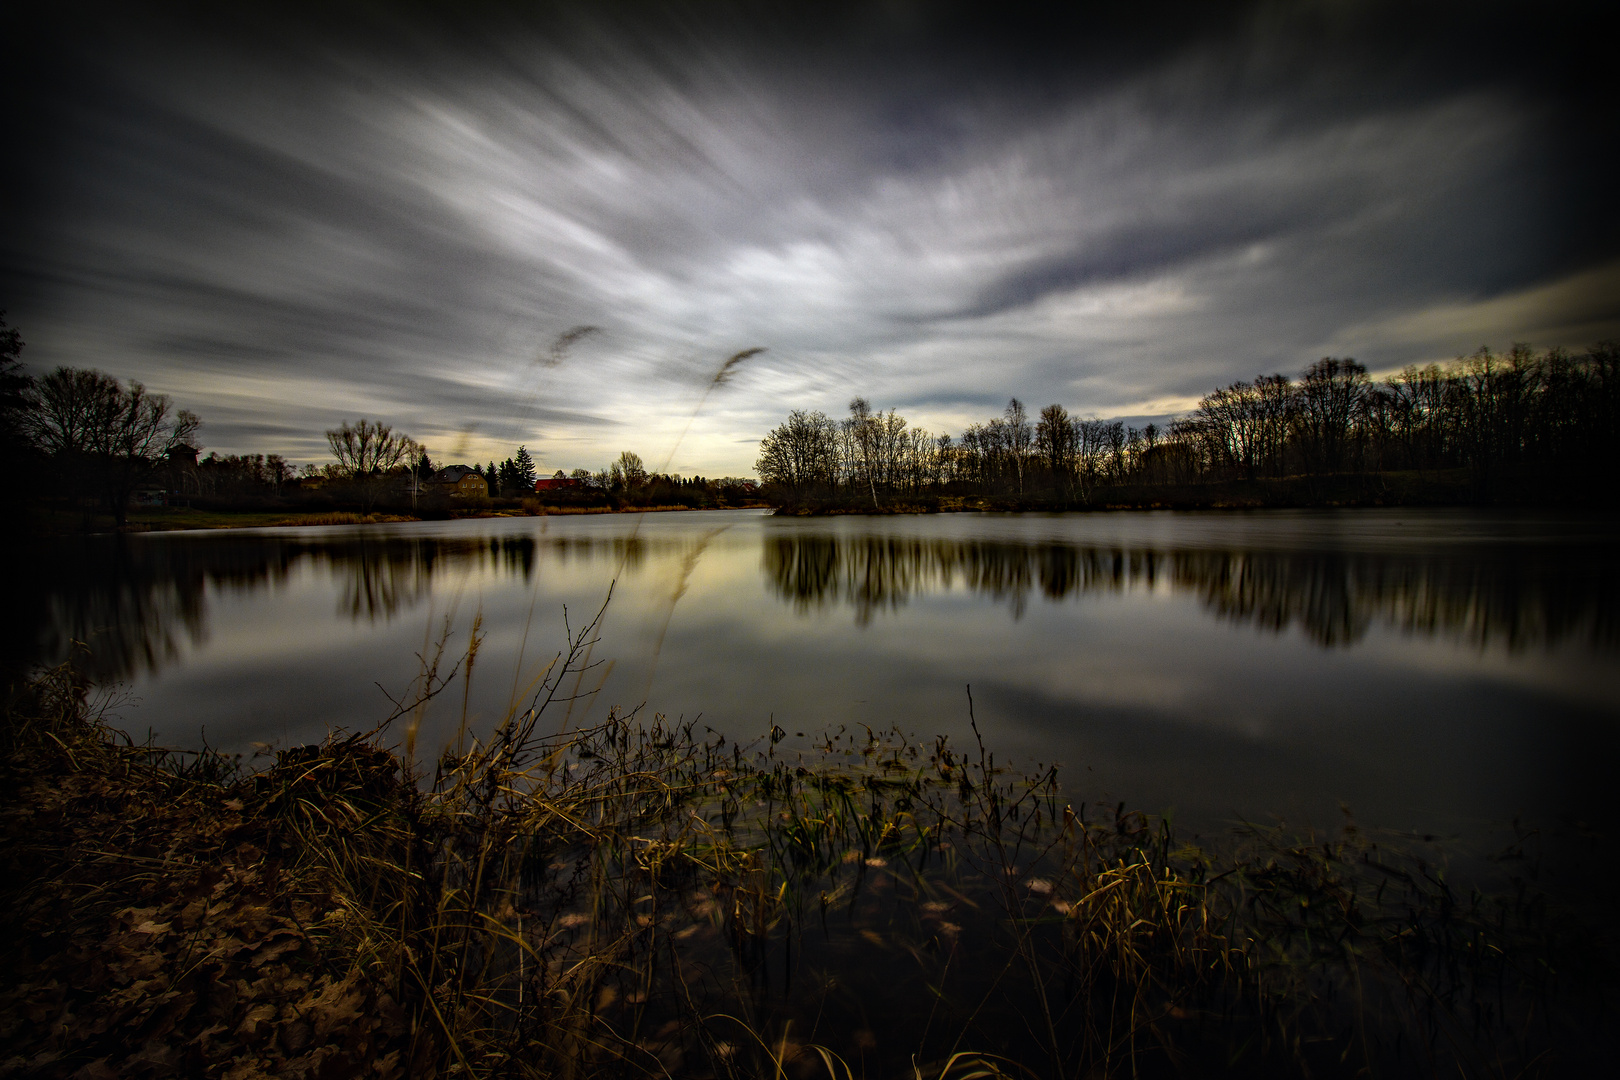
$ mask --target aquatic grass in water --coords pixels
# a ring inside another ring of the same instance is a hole
[[[586,668],[594,621],[545,670],[525,702],[486,738],[465,737],[425,772],[387,748],[399,724],[407,746],[422,717],[477,661],[476,644],[448,667],[443,640],[383,727],[280,753],[273,767],[252,775],[214,754],[176,755],[121,741],[87,704],[85,688],[64,668],[22,687],[8,703],[6,773],[22,796],[6,821],[8,968],[18,974],[4,994],[5,1075],[375,1075],[920,1077],[1359,1073],[1513,1075],[1548,1068],[1570,1037],[1560,921],[1526,879],[1499,898],[1453,889],[1437,856],[1411,837],[1394,844],[1349,825],[1330,838],[1252,826],[1212,846],[1183,843],[1166,821],[1077,801],[1050,768],[1028,776],[998,765],[980,740],[969,748],[861,727],[826,733],[812,748],[790,750],[782,728],[744,745],[695,724],[616,713],[583,731],[548,732]]]

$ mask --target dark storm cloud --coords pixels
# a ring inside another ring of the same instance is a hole
[[[209,443],[222,451],[321,453],[323,429],[346,417],[380,416],[440,450],[482,459],[527,441],[547,466],[600,465],[631,439],[646,457],[662,457],[702,406],[672,466],[712,473],[746,471],[751,455],[737,451],[796,405],[839,411],[854,392],[939,429],[998,410],[1009,395],[1101,414],[1164,415],[1230,379],[1299,367],[1329,350],[1388,367],[1520,339],[1580,345],[1579,335],[1620,332],[1620,253],[1611,193],[1614,91],[1601,79],[1596,30],[1580,6],[1164,3],[1137,7],[875,3],[842,5],[545,5],[525,11],[424,7],[405,19],[367,7],[239,8],[213,13],[43,8],[11,13],[10,37],[32,43],[15,69],[19,168],[0,178],[7,204],[0,287],[36,367],[72,362],[140,379],[204,415]],[[704,399],[718,364],[755,345],[769,349]],[[597,325],[558,365],[539,362],[566,329]]]

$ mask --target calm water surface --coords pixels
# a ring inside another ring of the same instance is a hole
[[[1061,763],[1076,799],[1121,800],[1206,827],[1238,816],[1335,825],[1343,803],[1369,824],[1463,833],[1521,815],[1540,822],[1601,809],[1620,735],[1620,567],[1611,519],[1410,510],[779,519],[754,511],[505,519],[366,527],[143,535],[60,549],[35,602],[35,655],[48,660],[85,641],[98,678],[125,685],[122,725],[171,745],[208,744],[251,754],[255,744],[293,745],[379,721],[442,633],[458,657],[477,618],[484,636],[466,705],[475,728],[495,722],[562,644],[565,615],[577,629],[611,596],[572,724],[637,705],[750,738],[779,723],[795,745],[847,724],[968,738],[969,702],[998,760]],[[421,746],[429,754],[453,736],[463,707],[460,683],[430,711]]]

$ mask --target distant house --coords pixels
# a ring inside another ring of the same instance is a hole
[[[483,476],[471,467],[460,465],[451,465],[441,469],[428,480],[427,485],[432,489],[441,491],[455,498],[488,498],[488,485]]]
[[[569,490],[578,486],[578,481],[563,476],[553,476],[555,477],[541,478],[536,480],[534,489],[537,493],[542,492]]]

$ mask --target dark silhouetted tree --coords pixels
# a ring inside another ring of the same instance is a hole
[[[325,432],[335,459],[337,475],[350,483],[368,512],[387,483],[389,474],[403,465],[416,461],[424,452],[422,446],[405,434],[396,432],[388,425],[362,419],[352,425],[345,421],[339,428]]]
[[[1014,396],[1004,411],[1003,418],[1006,428],[1006,445],[1017,481],[1020,497],[1024,494],[1025,469],[1033,442],[1034,436],[1024,405]]]
[[[524,493],[532,493],[537,479],[537,474],[534,462],[525,445],[520,445],[514,458],[515,474],[518,486]]]
[[[618,459],[609,468],[609,485],[613,488],[622,490],[628,494],[638,491],[647,484],[648,475],[641,458],[636,453],[627,450],[622,452]]]
[[[1331,473],[1343,471],[1355,464],[1351,459],[1355,429],[1364,404],[1363,396],[1368,383],[1365,367],[1352,359],[1326,357],[1306,368],[1299,391],[1296,425],[1307,467],[1313,471]]]
[[[759,457],[754,468],[763,483],[777,487],[794,499],[818,493],[830,493],[837,483],[839,468],[839,433],[837,424],[823,413],[793,410],[785,421],[761,440]]]
[[[0,455],[13,468],[19,467],[30,454],[31,445],[27,427],[33,400],[34,380],[22,369],[20,358],[24,343],[18,330],[7,325],[4,318],[4,312],[0,312]]]
[[[59,368],[37,381],[29,425],[37,443],[59,468],[69,488],[77,494],[94,489],[119,528],[125,524],[130,496],[179,445],[192,446],[201,421],[185,409],[171,417],[171,404],[167,396],[149,394],[140,383],[131,381],[127,388],[116,379],[94,370]]]
[[[878,505],[876,490],[877,426],[868,401],[863,397],[854,397],[849,404],[850,415],[843,424],[846,446],[845,456],[852,464],[852,482],[857,484],[864,480],[874,507]]]

